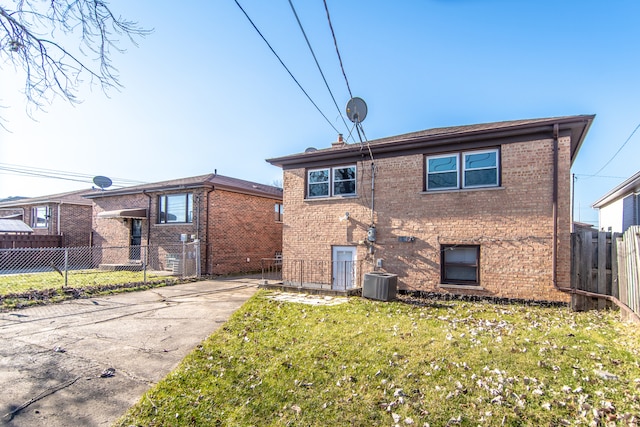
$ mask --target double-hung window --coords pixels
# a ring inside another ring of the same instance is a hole
[[[492,150],[472,151],[426,157],[426,191],[432,191],[468,188],[494,187],[499,185],[499,149],[490,149]]]
[[[48,206],[40,206],[32,208],[31,225],[32,228],[48,228],[50,215],[49,208]]]
[[[307,197],[314,198],[338,196],[348,196],[356,194],[356,165],[354,165],[309,170],[307,177]]]
[[[466,284],[475,285],[479,284],[479,265],[480,247],[475,245],[473,246],[466,246],[448,245],[441,248],[441,282],[445,284]]]
[[[193,220],[193,197],[192,193],[182,193],[178,194],[171,194],[159,196],[158,204],[159,208],[158,223],[162,224],[175,223],[191,223]]]

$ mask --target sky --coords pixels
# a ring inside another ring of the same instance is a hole
[[[29,111],[23,96],[24,75],[6,62],[6,52],[0,52],[0,113],[5,129],[0,128],[0,188],[0,197],[19,196],[32,197],[91,187],[91,176],[102,175],[119,182],[153,182],[217,172],[224,175],[270,185],[281,182],[282,171],[264,160],[302,152],[308,147],[324,148],[337,139],[338,131],[347,137],[352,129],[342,122],[350,96],[336,52],[322,0],[237,0],[317,107],[313,105],[252,26],[234,0],[174,2],[152,0],[109,1],[112,12],[154,31],[134,45],[122,36],[120,45],[126,52],[111,54],[123,88],[106,92],[86,81],[77,90],[81,103],[73,106],[59,96],[41,110]],[[637,24],[640,8],[638,0],[600,1],[425,0],[421,1],[326,0],[351,94],[365,100],[369,112],[362,124],[368,140],[433,128],[511,120],[586,114],[597,115],[571,170],[575,175],[575,220],[597,225],[597,213],[590,205],[640,169],[640,131],[633,133],[640,122],[640,28]],[[85,176],[83,182],[27,176],[6,171],[15,166],[38,170],[66,171]],[[327,89],[290,6],[293,4],[331,91]],[[73,38],[58,41],[78,45]]]

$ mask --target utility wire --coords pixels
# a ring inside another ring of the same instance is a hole
[[[300,29],[304,37],[308,47],[313,57],[317,67],[321,75],[326,87],[341,118],[346,129],[348,130],[348,126],[332,92],[319,63],[305,31],[302,25],[297,13],[291,0],[289,0],[289,4],[296,19]]]
[[[589,178],[597,176],[605,167],[609,165],[620,152],[633,136],[640,127],[640,122],[626,140],[616,152],[598,171],[593,174],[587,176],[587,178]]]
[[[44,178],[65,180],[77,182],[92,183],[92,179],[94,175],[83,174],[79,173],[32,167],[17,165],[2,163],[0,163],[0,173],[23,176],[31,176]],[[114,178],[113,180],[115,185],[120,187],[128,185],[143,184],[143,181],[130,180],[128,179]]]
[[[326,0],[323,0],[326,13],[328,22],[331,32],[333,38],[334,44],[339,61],[341,70],[344,77],[349,94],[351,99],[353,97],[347,77],[344,68],[340,53],[338,47],[337,41],[334,30],[332,24]]]
[[[332,123],[325,115],[298,81],[273,48],[248,15],[246,11],[242,7],[237,0],[233,0],[240,9],[256,31],[267,45],[271,51],[285,69],[290,76],[314,106],[317,110],[324,118],[330,126],[334,129],[336,133],[340,133],[336,127]]]

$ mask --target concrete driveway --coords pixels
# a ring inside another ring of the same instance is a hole
[[[257,279],[241,279],[204,281],[137,292],[100,297],[31,308],[0,314],[0,425],[15,426],[109,426],[140,398],[142,394],[176,367],[183,357],[214,331],[257,290]]]

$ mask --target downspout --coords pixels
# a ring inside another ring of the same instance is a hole
[[[209,258],[209,238],[208,240],[209,234],[209,219],[210,215],[209,213],[210,193],[214,191],[215,187],[210,188],[205,194],[205,201],[206,203],[204,211],[205,211],[205,240],[204,245],[205,243],[205,249],[204,253],[205,257],[205,268],[206,274],[212,274],[212,266],[208,266]]]
[[[151,223],[150,219],[151,215],[151,211],[152,197],[148,194],[147,193],[145,189],[141,192],[146,196],[148,197],[147,221],[148,228],[147,231],[147,248],[149,247],[150,243],[150,235]]]
[[[558,217],[558,147],[559,125],[556,123],[553,128],[553,193],[552,200],[553,231],[552,262],[552,279],[554,287],[558,288],[557,283],[557,255],[558,233],[558,223],[557,225]]]
[[[210,193],[216,189],[214,184],[205,194],[205,199],[206,203],[205,208],[205,227],[206,225],[205,234],[205,249],[204,253],[205,259],[205,268],[206,274],[212,274],[213,266],[214,265],[208,266],[209,258],[209,221],[210,213],[209,215],[210,197]],[[213,179],[217,176],[217,169],[214,169]]]
[[[570,288],[559,287],[557,281],[557,257],[558,235],[558,167],[559,157],[558,153],[559,147],[559,125],[556,123],[553,128],[553,197],[552,205],[553,227],[552,250],[552,281],[555,288],[563,292],[573,292],[574,290]]]
[[[573,288],[559,287],[557,284],[557,273],[556,269],[557,265],[558,221],[558,150],[559,126],[556,122],[553,129],[553,241],[552,254],[553,284],[556,289],[560,291],[600,299],[604,299],[613,303],[623,311],[636,323],[640,323],[640,316],[632,310],[624,303],[614,296],[599,294]]]

